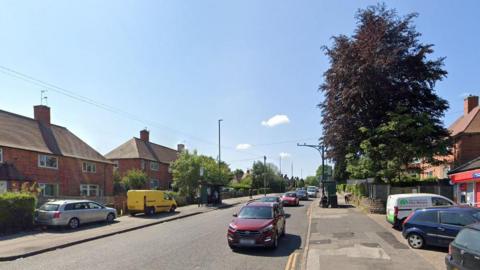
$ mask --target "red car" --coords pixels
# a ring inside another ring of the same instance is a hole
[[[281,199],[284,206],[298,206],[299,204],[299,199],[296,193],[297,192],[288,192],[282,195]]]
[[[229,225],[227,236],[228,244],[231,249],[234,249],[240,247],[265,247],[276,248],[278,245],[278,241],[279,237],[285,235],[286,225],[285,215],[278,203],[260,202],[250,202],[242,208],[238,214],[234,214],[235,217]]]

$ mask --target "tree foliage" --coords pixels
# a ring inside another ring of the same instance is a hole
[[[141,170],[128,170],[126,174],[122,179],[123,186],[124,186],[126,190],[135,189],[144,189],[148,180],[148,176]]]
[[[388,10],[382,3],[357,12],[357,27],[351,37],[343,35],[333,37],[333,44],[330,48],[324,47],[325,51],[330,60],[330,67],[324,74],[324,82],[319,89],[325,94],[325,99],[319,106],[322,110],[324,133],[324,142],[328,148],[327,155],[340,165],[334,174],[345,177],[345,170],[354,176],[371,177],[391,180],[406,171],[408,164],[417,159],[435,162],[435,156],[445,154],[447,150],[449,132],[443,127],[442,118],[448,107],[447,101],[439,97],[435,92],[435,84],[448,74],[443,68],[444,58],[430,59],[433,49],[433,44],[424,44],[419,41],[420,33],[416,31],[412,22],[416,14],[399,17],[395,10]]]
[[[186,151],[181,153],[177,160],[172,163],[171,166],[172,171],[174,188],[178,189],[182,195],[187,195],[193,197],[197,190],[201,182],[206,184],[227,185],[233,176],[228,165],[222,161],[219,169],[218,162],[211,157],[200,155],[195,151],[192,153]],[[200,168],[203,168],[203,176],[200,176]]]

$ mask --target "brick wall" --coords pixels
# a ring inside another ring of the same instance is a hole
[[[58,160],[58,169],[42,168],[38,166],[38,155],[42,153],[6,147],[1,147],[3,150],[4,161],[13,163],[21,174],[39,183],[45,183],[58,184],[60,196],[80,196],[80,184],[92,184],[99,185],[100,189],[104,190],[104,194],[108,196],[113,195],[113,165],[105,163],[95,162],[96,166],[96,173],[87,173],[82,171],[82,165],[84,160],[69,157],[57,156]]]
[[[476,158],[480,156],[480,134],[464,134],[455,139],[455,163],[457,166],[463,164]]]
[[[160,189],[169,189],[169,183],[171,183],[173,178],[170,172],[168,172],[169,164],[161,163],[159,165],[159,171],[154,171],[150,169],[150,161],[144,160],[145,165],[143,170],[147,175],[149,179],[155,179],[159,180]],[[128,171],[133,169],[142,170],[141,164],[142,164],[141,159],[120,159],[111,161],[118,161],[118,166],[119,164],[118,170],[121,176],[124,176]],[[146,188],[150,188],[149,181],[145,187]]]

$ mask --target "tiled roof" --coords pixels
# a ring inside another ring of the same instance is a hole
[[[468,171],[480,168],[480,157],[470,161],[448,172],[449,176],[451,174]]]
[[[50,154],[70,157],[93,161],[104,162],[110,162],[99,153],[72,133],[67,128],[55,125],[47,125],[30,118],[23,116],[0,110],[0,146],[15,148]]]
[[[137,158],[165,163],[169,163],[176,160],[178,152],[176,150],[163,146],[150,142],[146,142],[140,139],[136,138],[132,138],[112,151],[105,155],[106,158],[111,160],[116,159],[128,159]]]
[[[448,129],[451,131],[451,136],[455,136],[461,133],[475,133],[480,132],[480,116],[479,112],[480,110],[480,106],[477,106],[466,115],[463,115],[456,120]]]

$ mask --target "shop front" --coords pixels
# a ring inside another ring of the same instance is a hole
[[[480,158],[478,158],[457,168],[449,172],[448,174],[451,182],[454,186],[454,199],[457,203],[462,204],[480,207]]]

